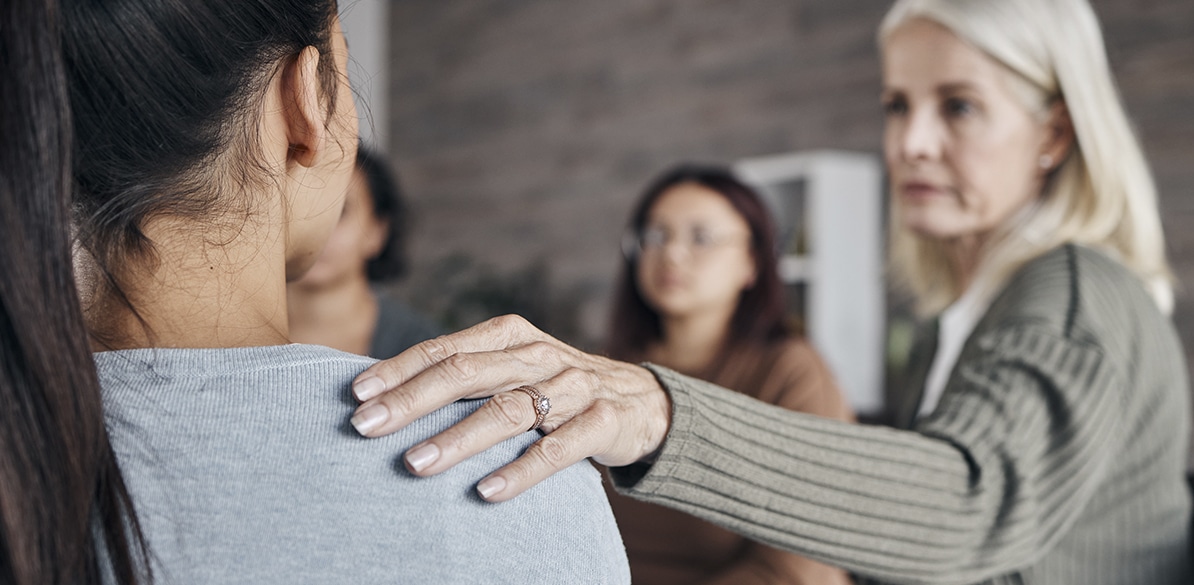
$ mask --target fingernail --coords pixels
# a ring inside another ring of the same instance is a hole
[[[406,453],[405,458],[408,466],[415,471],[421,471],[436,461],[440,454],[439,448],[433,444],[430,443],[413,448]]]
[[[389,411],[384,405],[376,404],[360,410],[350,420],[351,423],[360,434],[364,435],[377,428],[389,419]]]
[[[385,388],[385,383],[379,378],[372,376],[356,381],[353,385],[352,391],[359,401],[365,401],[384,392]]]
[[[504,490],[507,484],[503,477],[497,476],[492,476],[482,481],[478,484],[477,489],[481,497],[487,500],[491,497]]]

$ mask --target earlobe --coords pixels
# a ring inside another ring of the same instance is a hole
[[[1068,109],[1064,101],[1058,100],[1050,108],[1046,139],[1039,159],[1041,168],[1045,172],[1050,172],[1068,156],[1075,142],[1075,133]]]
[[[313,166],[323,146],[326,130],[323,120],[318,67],[320,55],[317,48],[308,46],[292,62],[286,65],[282,73],[282,82],[281,87],[288,144],[288,160],[305,167]]]

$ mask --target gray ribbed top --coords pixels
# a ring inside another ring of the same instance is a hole
[[[426,583],[628,583],[630,577],[623,547],[596,470],[583,461],[508,503],[488,504],[475,495],[474,482],[520,454],[539,434],[527,432],[438,476],[418,479],[405,471],[399,459],[404,450],[473,412],[480,401],[454,403],[383,439],[362,439],[347,423],[355,407],[349,391],[351,379],[374,361],[318,346],[293,345],[234,349],[143,349],[96,354],[112,441],[153,554],[159,584]]]
[[[1092,250],[1067,245],[1030,262],[1010,281],[968,339],[935,413],[917,421],[913,432],[838,423],[775,408],[662,368],[652,368],[673,398],[673,426],[657,462],[650,468],[631,466],[613,472],[620,488],[630,495],[683,510],[763,541],[891,583],[1001,583],[1187,585],[1192,582],[1189,553],[1191,497],[1184,479],[1190,408],[1184,358],[1176,334],[1133,275],[1119,264]]]

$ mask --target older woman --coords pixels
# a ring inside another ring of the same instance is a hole
[[[663,368],[634,366],[580,353],[509,317],[423,345],[360,376],[354,389],[363,403],[353,422],[367,436],[384,435],[457,396],[494,394],[496,398],[467,421],[407,451],[407,465],[421,475],[437,473],[537,420],[548,434],[519,459],[477,484],[483,498],[506,501],[561,467],[587,455],[614,467],[614,481],[628,494],[691,513],[762,541],[883,581],[906,583],[1190,583],[1190,494],[1183,479],[1190,406],[1183,353],[1169,319],[1171,292],[1153,183],[1112,81],[1096,17],[1086,0],[899,0],[880,29],[886,121],[885,150],[893,197],[894,265],[934,318],[914,350],[914,378],[920,393],[902,409],[904,430],[854,426],[776,409]],[[508,389],[532,383],[553,402],[550,409]]]

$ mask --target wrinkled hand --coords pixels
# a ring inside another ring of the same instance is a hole
[[[551,400],[551,409],[540,429],[546,434],[519,458],[482,480],[476,488],[484,499],[495,502],[509,500],[556,472],[588,457],[607,466],[628,465],[657,450],[668,432],[671,412],[670,400],[653,375],[645,368],[581,352],[538,330],[521,317],[510,315],[490,320],[463,331],[423,342],[389,360],[379,362],[358,376],[352,390],[361,403],[351,422],[363,436],[374,437],[388,434],[449,403],[466,398],[493,397],[477,411],[454,426],[408,450],[403,459],[412,473],[423,476],[439,473],[477,453],[531,428],[537,417],[529,394],[510,391],[522,385],[532,385]]]

